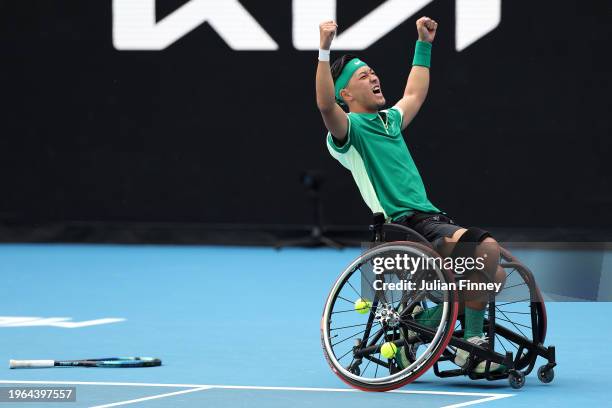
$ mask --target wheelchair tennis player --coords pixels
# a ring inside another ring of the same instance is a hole
[[[472,281],[503,282],[506,273],[499,266],[500,247],[487,231],[476,228],[463,228],[430,202],[418,170],[401,133],[416,116],[428,93],[432,44],[436,35],[438,23],[431,18],[423,17],[416,22],[418,36],[412,66],[402,98],[392,108],[384,109],[386,102],[379,78],[371,66],[353,55],[343,55],[330,66],[330,48],[338,26],[333,20],[320,23],[320,42],[319,59],[316,76],[316,101],[328,132],[326,141],[330,154],[351,172],[363,199],[373,213],[383,213],[388,221],[410,227],[426,238],[441,256],[458,256],[457,250],[466,251],[468,247],[474,252],[462,254],[487,259],[482,276],[470,275]],[[464,340],[479,346],[486,346],[487,339],[482,332],[487,301],[481,297],[473,296],[463,302],[460,309],[465,319]],[[442,304],[425,310],[416,309],[413,313],[415,320],[426,326],[436,327],[440,319]],[[455,365],[464,366],[468,360],[469,352],[459,349],[454,360]],[[490,362],[490,371],[503,370],[503,365]],[[486,363],[482,361],[475,368],[474,372],[484,372]]]

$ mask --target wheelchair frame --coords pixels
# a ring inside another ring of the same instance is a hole
[[[511,387],[517,389],[522,388],[525,382],[525,376],[531,373],[539,356],[545,358],[548,362],[538,369],[538,379],[545,383],[551,382],[554,377],[554,369],[556,365],[555,346],[543,346],[546,334],[546,310],[542,296],[530,270],[519,261],[508,251],[501,247],[501,267],[511,267],[521,270],[522,276],[528,285],[531,298],[530,307],[533,339],[529,339],[505,327],[496,324],[496,306],[495,299],[491,297],[488,303],[488,317],[485,321],[485,330],[489,339],[488,347],[484,348],[468,342],[457,334],[462,335],[462,330],[453,334],[448,345],[463,349],[471,353],[465,368],[440,371],[439,362],[446,361],[452,361],[454,356],[446,349],[433,366],[435,375],[441,378],[461,376],[467,376],[471,379],[485,379],[490,381],[508,378]],[[372,239],[373,243],[381,243],[392,242],[397,240],[387,241],[387,234],[392,233],[403,235],[400,240],[416,242],[433,249],[431,243],[414,230],[402,225],[385,222],[383,214],[375,214],[374,221],[370,228],[373,234]],[[500,354],[495,351],[495,340],[496,334],[504,337],[519,345],[515,359],[512,351],[506,351],[505,355]],[[502,364],[506,366],[507,370],[501,373],[495,373],[490,370],[491,362]],[[480,361],[487,361],[484,373],[475,373],[474,369]],[[527,361],[520,361],[527,351]],[[537,307],[541,308],[539,317]]]

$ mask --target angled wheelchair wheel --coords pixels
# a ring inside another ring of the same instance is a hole
[[[321,339],[325,356],[333,372],[349,385],[365,391],[386,391],[400,387],[413,381],[429,369],[445,349],[453,333],[458,310],[458,300],[456,290],[444,290],[444,285],[454,282],[451,272],[436,267],[435,262],[429,264],[425,267],[393,267],[382,270],[380,259],[440,259],[436,252],[421,244],[410,242],[393,242],[378,246],[363,253],[345,269],[334,284],[326,301],[321,322]],[[415,307],[440,305],[441,315],[434,325],[427,325],[414,319]],[[419,345],[419,353],[411,360],[402,357],[411,347]]]
[[[514,357],[514,369],[527,375],[533,370],[538,354],[535,347],[539,344],[543,344],[546,336],[546,311],[543,299],[530,270],[519,261],[507,249],[501,248],[501,257],[500,264],[506,273],[506,280],[501,291],[497,294],[493,312],[495,321],[494,336],[495,351],[502,354],[511,351]],[[489,306],[485,313],[485,336],[489,333],[491,311]]]

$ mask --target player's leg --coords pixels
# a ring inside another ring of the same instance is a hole
[[[446,250],[443,246],[447,240],[450,242],[454,239],[458,240],[461,235],[456,234],[462,231],[466,231],[466,229],[456,225],[452,219],[442,214],[433,214],[417,213],[417,215],[394,222],[399,224],[404,225],[414,230],[431,242],[437,252],[442,256],[448,256],[440,253],[440,249]],[[413,312],[414,317],[417,322],[425,326],[432,327],[437,327],[440,321],[442,313],[442,305],[438,305],[426,309],[416,308]],[[458,311],[462,314],[462,308]]]
[[[456,257],[460,256],[484,259],[484,267],[482,271],[472,271],[464,278],[474,283],[502,282],[505,278],[505,271],[499,265],[500,249],[498,244],[487,232],[474,228],[467,229],[455,224],[453,220],[441,214],[423,218],[417,222],[406,219],[405,224],[427,238],[434,246],[437,252],[443,257]],[[459,313],[464,314],[464,338],[472,343],[480,345],[486,345],[486,340],[483,333],[485,311],[488,303],[489,293],[482,291],[465,291],[461,294],[466,301],[461,303]],[[435,327],[440,320],[442,308],[438,305],[416,313],[414,317],[417,322],[424,325]],[[463,366],[470,354],[463,350],[458,350],[456,363]],[[476,371],[484,371],[486,363],[482,362],[476,367]],[[490,370],[499,370],[504,368],[496,364],[492,364]]]
[[[505,279],[505,272],[499,264],[500,249],[496,240],[489,236],[487,232],[474,228],[468,230],[458,231],[450,238],[445,238],[441,252],[456,257],[463,256],[481,260],[485,266],[480,270],[475,268],[468,272],[464,278],[466,282],[475,283],[502,283],[501,288]],[[463,290],[461,294],[465,300],[462,305],[464,316],[464,339],[480,346],[487,346],[487,340],[484,334],[484,318],[490,295],[495,294],[489,291],[471,290]],[[458,348],[455,363],[461,366],[465,364],[469,356],[467,351]],[[475,372],[484,372],[486,362],[481,362],[475,367]],[[504,367],[492,362],[490,370],[503,370]]]

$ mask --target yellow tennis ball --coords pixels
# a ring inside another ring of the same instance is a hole
[[[364,314],[369,312],[372,305],[372,304],[368,299],[362,298],[360,298],[356,301],[355,302],[354,307],[357,312],[361,314]]]
[[[390,359],[394,357],[397,351],[397,347],[394,343],[390,342],[385,342],[381,347],[381,353],[385,358]]]

